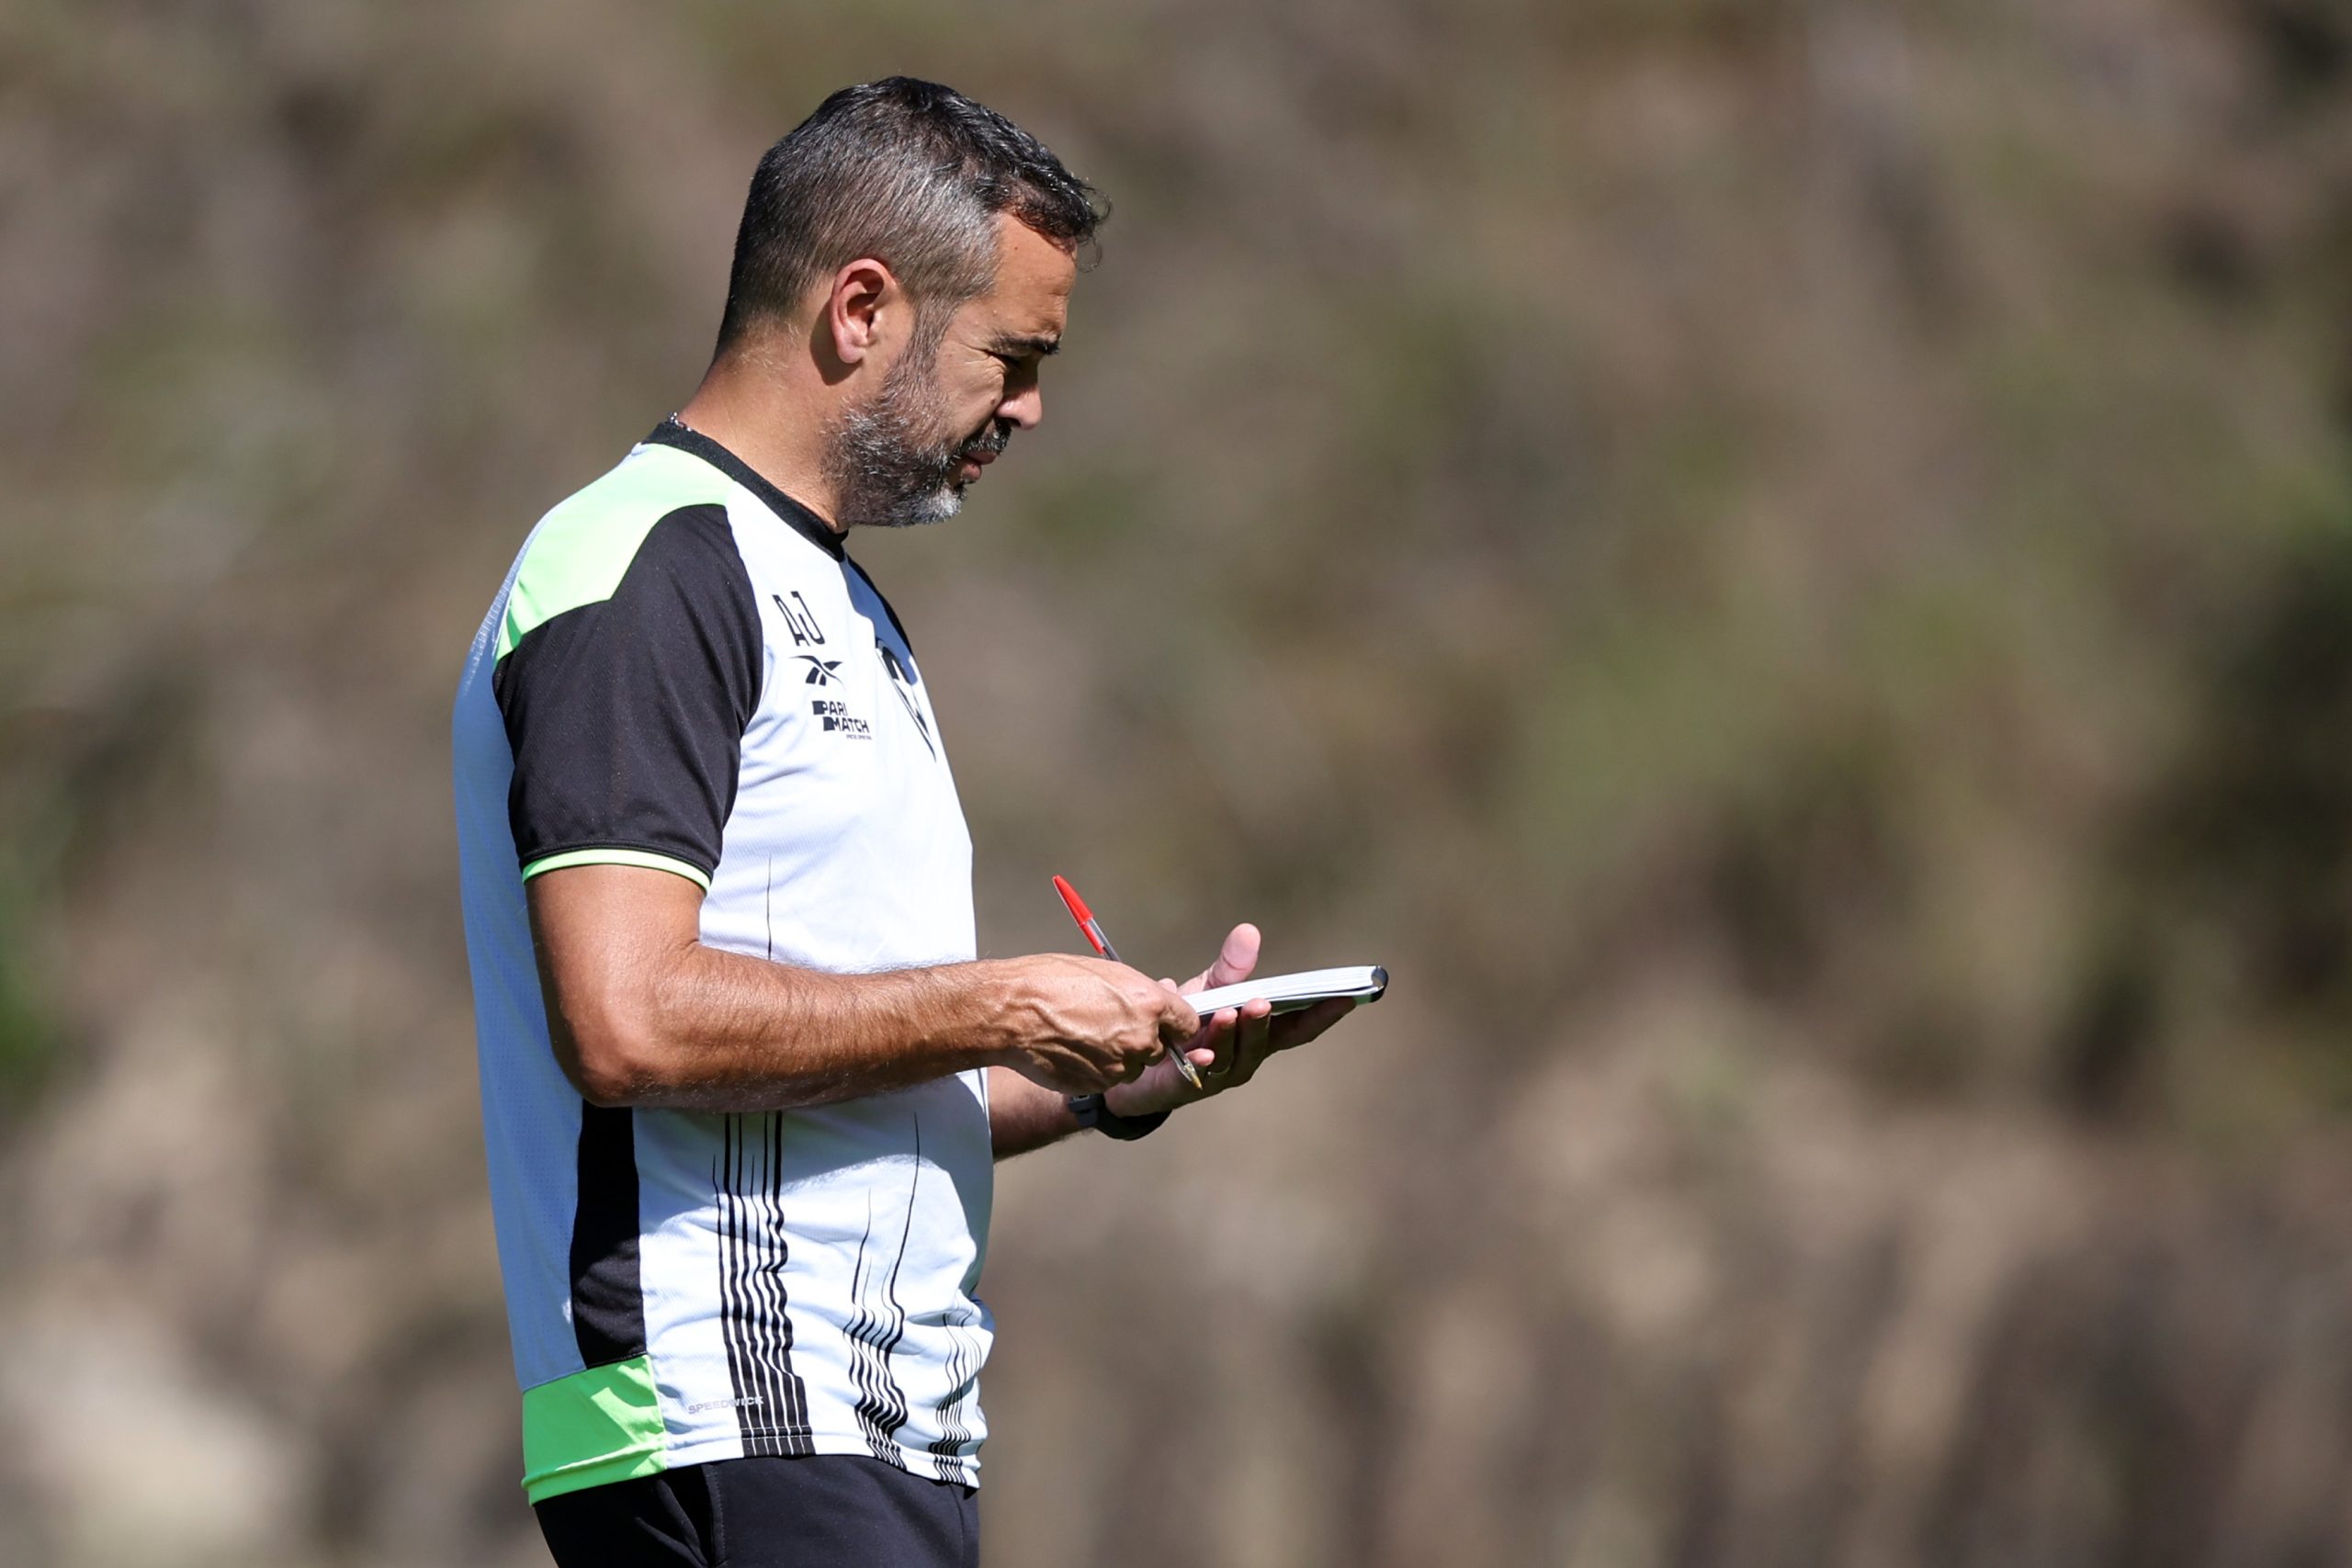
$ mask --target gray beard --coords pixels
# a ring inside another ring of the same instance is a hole
[[[940,434],[944,418],[929,381],[937,356],[934,344],[911,347],[890,370],[879,392],[864,406],[844,411],[837,423],[828,457],[838,519],[843,526],[905,526],[943,522],[960,511],[966,484],[954,476],[967,446],[1001,450],[1008,431],[984,429],[979,434]]]

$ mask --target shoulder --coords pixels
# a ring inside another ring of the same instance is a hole
[[[610,600],[632,574],[651,571],[684,586],[715,578],[731,587],[742,579],[726,509],[732,480],[696,457],[669,447],[646,444],[636,448],[616,468],[560,502],[542,518],[524,548],[501,626],[497,651],[503,658],[535,628],[571,610]]]

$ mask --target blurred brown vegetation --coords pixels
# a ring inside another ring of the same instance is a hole
[[[1039,130],[1118,208],[1047,385],[1048,418],[949,527],[858,544],[928,654],[978,845],[984,950],[1069,946],[1046,874],[1076,876],[1134,953],[1177,970],[1242,915],[1266,924],[1274,966],[1385,960],[1392,998],[1250,1091],[1133,1149],[1063,1148],[1006,1168],[986,1289],[1002,1317],[985,1513],[998,1564],[2319,1564],[2352,1557],[2352,12],[2334,0],[1672,0],[831,6],[11,2],[0,27],[0,1561],[35,1565],[534,1562],[482,1179],[446,778],[446,710],[466,639],[527,524],[684,398],[713,332],[741,186],[760,149],[834,85],[900,70],[952,80]]]

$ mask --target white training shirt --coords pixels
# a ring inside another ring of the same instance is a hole
[[[977,1295],[993,1188],[985,1072],[968,1072],[898,1092],[809,1110],[719,1114],[588,1106],[556,1065],[525,909],[525,881],[556,867],[603,862],[660,868],[702,885],[701,939],[713,947],[850,974],[967,960],[975,955],[969,840],[923,680],[897,617],[830,528],[719,446],[668,421],[604,477],[551,510],[528,537],[474,641],[455,704],[454,777],[492,1204],[525,1416],[525,1485],[531,1500],[672,1467],[752,1454],[866,1453],[921,1476],[976,1484],[983,1424],[977,1389],[993,1324]]]

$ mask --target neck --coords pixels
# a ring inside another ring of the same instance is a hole
[[[724,446],[769,481],[808,508],[838,533],[835,490],[825,463],[825,440],[835,401],[809,366],[807,387],[793,372],[794,363],[754,347],[729,351],[712,362],[693,397],[678,410],[677,417],[685,426]]]

